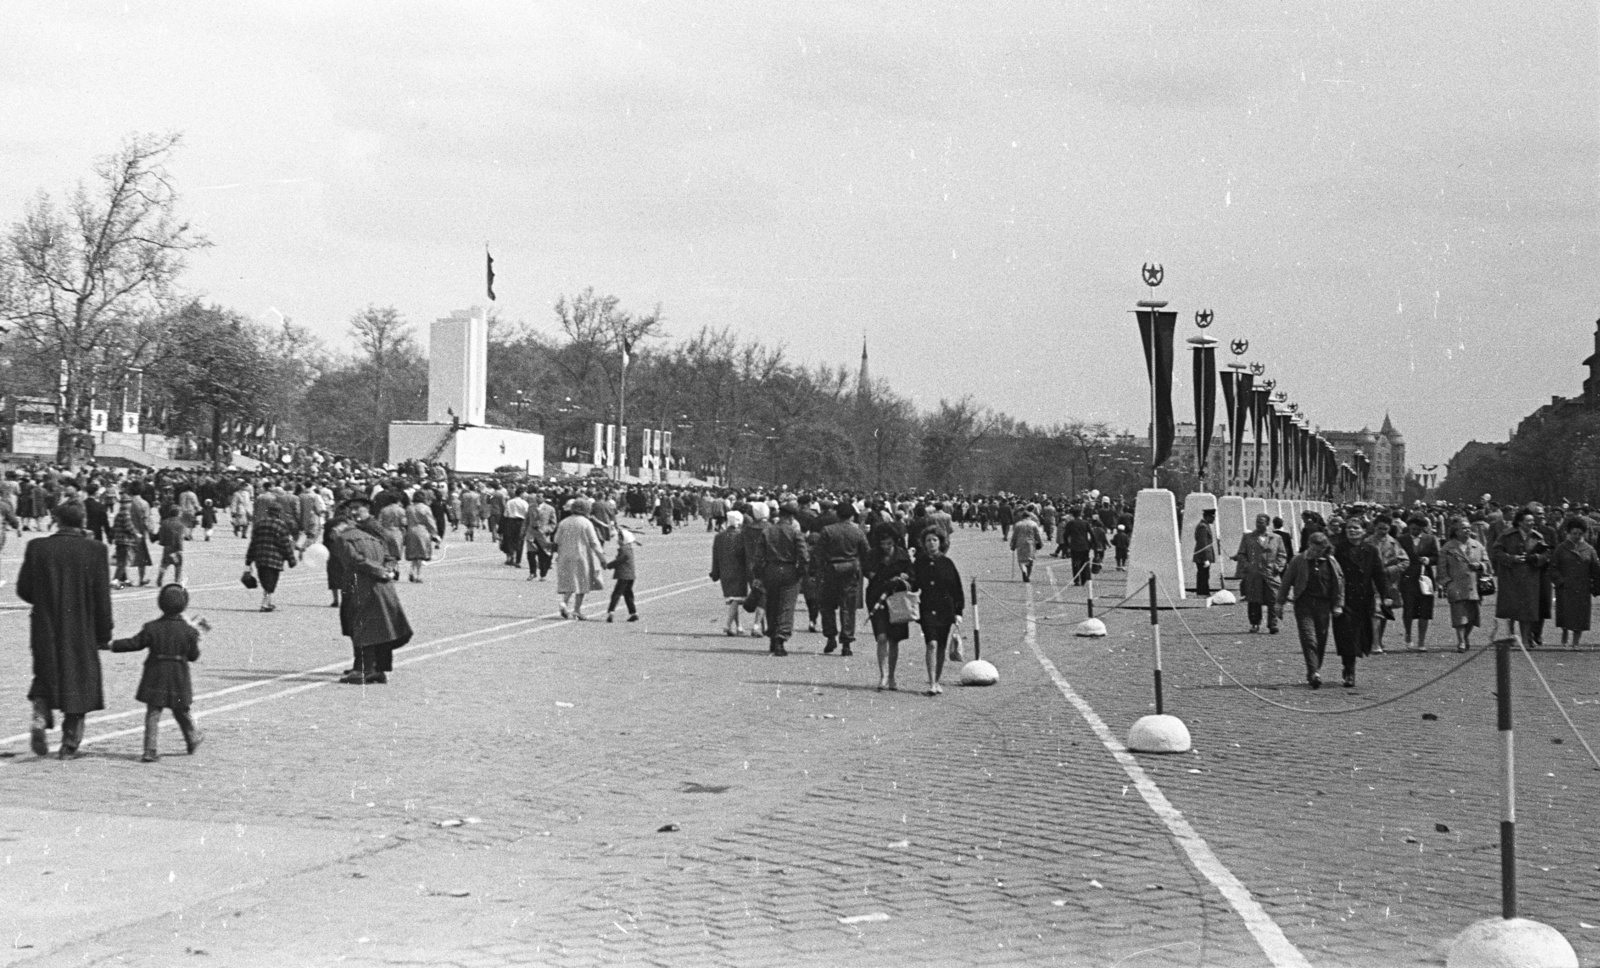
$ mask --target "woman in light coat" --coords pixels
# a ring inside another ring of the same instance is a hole
[[[1471,630],[1481,624],[1478,579],[1489,572],[1488,552],[1477,539],[1473,528],[1463,518],[1451,521],[1448,530],[1448,539],[1441,548],[1438,571],[1439,591],[1449,602],[1451,623],[1457,639],[1457,652],[1466,652],[1470,647]]]
[[[579,498],[574,503],[573,512],[558,523],[554,537],[556,555],[557,591],[561,598],[560,614],[564,618],[587,619],[582,610],[584,596],[590,591],[602,590],[603,586],[600,576],[604,568],[602,544],[594,525],[588,516],[593,506],[589,498]]]

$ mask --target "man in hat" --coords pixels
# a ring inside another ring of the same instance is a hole
[[[85,714],[104,709],[99,650],[110,642],[113,624],[110,594],[108,548],[82,531],[85,521],[83,505],[75,503],[60,506],[56,513],[59,527],[55,533],[28,543],[17,579],[18,597],[32,605],[30,636],[34,675],[28,696],[33,705],[31,744],[35,755],[47,755],[46,730],[53,726],[53,711],[63,713],[60,759],[76,758],[82,738]]]
[[[825,653],[832,653],[842,646],[842,655],[850,657],[856,634],[856,613],[862,602],[862,580],[869,547],[866,536],[856,522],[857,512],[852,502],[845,500],[824,514],[837,519],[821,527],[815,551],[820,559],[820,602],[822,613],[822,629],[826,638]]]
[[[338,533],[330,552],[339,557],[346,584],[340,606],[341,631],[351,638],[356,660],[355,667],[339,681],[348,684],[384,684],[393,667],[392,652],[410,642],[413,634],[392,583],[393,569],[397,563],[390,555],[389,546],[382,527],[373,516],[371,501],[364,497],[356,497],[347,502],[347,511],[353,526]]]
[[[798,525],[798,505],[790,500],[780,506],[778,519],[766,525],[756,543],[752,572],[759,577],[765,597],[766,620],[771,653],[780,656],[788,655],[786,644],[793,632],[793,615],[801,578],[809,565],[809,547]]]
[[[1217,557],[1216,552],[1217,539],[1215,530],[1216,508],[1207,508],[1202,511],[1202,518],[1195,526],[1193,561],[1196,568],[1196,594],[1202,598],[1211,595],[1210,578],[1210,570]]]

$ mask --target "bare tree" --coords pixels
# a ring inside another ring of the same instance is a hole
[[[164,165],[181,140],[180,134],[130,136],[118,152],[96,163],[94,190],[81,182],[63,208],[42,191],[29,203],[0,250],[0,319],[11,328],[18,351],[59,366],[64,425],[85,427],[89,398],[105,378],[151,362],[160,339],[155,324],[174,304],[174,282],[185,267],[185,254],[211,243],[175,217],[178,196]],[[70,435],[65,435],[63,447],[71,449]]]

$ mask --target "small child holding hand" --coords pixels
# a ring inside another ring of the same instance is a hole
[[[618,524],[619,544],[615,559],[604,566],[614,571],[615,581],[606,615],[606,622],[612,622],[619,600],[625,602],[629,615],[627,621],[636,622],[639,618],[635,605],[634,586],[636,577],[635,562],[635,547],[638,541],[632,530]]]
[[[204,739],[188,712],[193,698],[188,664],[200,658],[199,642],[203,619],[192,624],[183,614],[189,603],[188,593],[180,584],[167,584],[157,596],[162,617],[145,624],[135,637],[113,641],[107,648],[113,652],[149,651],[135,700],[147,704],[142,762],[155,762],[159,759],[157,738],[163,709],[170,709],[182,732],[189,753],[193,754]]]

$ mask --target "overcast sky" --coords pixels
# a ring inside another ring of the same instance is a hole
[[[1517,4],[1488,0],[878,3],[148,2],[0,5],[0,222],[13,222],[34,190],[65,191],[128,132],[180,130],[187,140],[173,166],[186,216],[216,244],[193,259],[185,283],[208,299],[257,316],[274,307],[343,348],[348,317],[370,303],[392,304],[418,325],[483,299],[483,243],[493,246],[501,312],[551,330],[554,300],[590,285],[640,312],[660,304],[674,338],[725,325],[810,363],[856,365],[865,333],[875,374],[926,407],[964,394],[1033,423],[1086,417],[1142,429],[1149,403],[1132,309],[1143,261],[1163,263],[1184,339],[1196,308],[1213,309],[1219,338],[1241,337],[1316,424],[1333,429],[1377,428],[1387,409],[1407,438],[1412,464],[1444,462],[1467,438],[1496,439],[1550,395],[1579,393],[1600,307],[1596,148],[1600,138],[1600,34],[1594,2]],[[1190,419],[1187,360],[1179,359],[1178,418]]]

